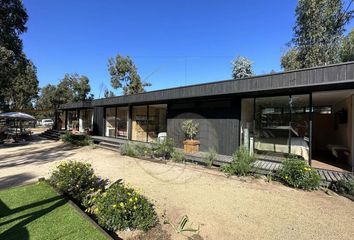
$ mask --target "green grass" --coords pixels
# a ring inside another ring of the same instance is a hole
[[[6,189],[0,191],[0,240],[17,239],[31,239],[35,240],[42,239],[66,239],[70,240],[93,239],[97,240],[102,239],[106,239],[104,235],[98,230],[86,219],[82,217],[78,211],[68,204],[64,197],[59,196],[46,182],[39,182],[39,183]]]

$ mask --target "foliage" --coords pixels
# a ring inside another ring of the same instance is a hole
[[[135,144],[131,146],[134,148],[136,155],[137,156],[153,157],[152,156],[152,150],[150,146],[146,144],[142,143],[135,143]]]
[[[171,157],[172,161],[177,162],[185,162],[186,159],[184,153],[180,151],[175,151],[171,153]]]
[[[157,158],[170,159],[171,157],[171,153],[175,152],[174,151],[174,140],[171,138],[164,138],[166,139],[161,139],[154,141],[151,145],[151,150],[153,157]]]
[[[354,61],[354,27],[349,34],[344,38],[343,45],[341,49],[341,59],[343,62]]]
[[[23,185],[0,190],[0,197],[1,201],[0,208],[1,218],[0,231],[2,240],[8,240],[12,239],[16,240],[25,239],[46,239],[95,240],[103,240],[107,239],[105,235],[95,227],[75,209],[71,206],[63,196],[58,195],[46,181],[43,181],[35,183]]]
[[[304,160],[296,158],[295,156],[284,161],[281,168],[277,172],[277,176],[289,185],[293,187],[308,190],[313,190],[318,188],[320,184],[320,177],[316,170],[308,165]]]
[[[28,16],[21,0],[1,0],[0,3],[0,105],[6,105],[12,110],[21,110],[27,108],[32,108],[32,101],[37,97],[38,89],[38,80],[36,74],[36,69],[32,62],[26,58],[26,56],[23,51],[22,41],[19,36],[27,30],[26,25],[28,18]]]
[[[331,183],[330,188],[336,192],[340,194],[347,194],[353,197],[354,197],[354,181],[352,180],[353,181],[343,180],[339,180],[341,181],[333,182]]]
[[[213,148],[209,148],[207,153],[206,154],[204,158],[204,160],[208,167],[211,167],[216,159],[217,157],[217,153],[215,149]]]
[[[118,54],[115,58],[110,58],[109,60],[108,69],[111,76],[111,84],[114,89],[123,88],[124,95],[136,94],[138,93],[145,92],[145,87],[152,85],[150,83],[142,82],[140,77],[137,71],[137,67],[129,56],[125,57]]]
[[[248,175],[252,172],[253,164],[254,160],[255,162],[255,157],[249,153],[248,149],[243,145],[241,145],[238,150],[234,153],[232,157],[232,161],[230,164],[224,165],[221,167],[221,171],[225,172],[228,175],[237,175],[244,176]]]
[[[233,67],[232,74],[233,79],[238,79],[242,78],[249,77],[253,76],[252,62],[248,59],[244,57],[240,56],[238,56],[232,63]]]
[[[139,152],[136,149],[134,145],[127,142],[128,143],[124,143],[120,148],[120,154],[123,155],[132,157],[136,157],[139,156]]]
[[[99,179],[95,176],[94,171],[90,164],[77,161],[69,161],[67,162],[63,162],[53,171],[51,175],[50,180],[51,185],[60,191],[66,194],[81,203],[85,197],[90,193],[98,189],[100,185]]]
[[[86,211],[95,215],[99,224],[103,227],[111,231],[131,229],[148,230],[157,224],[158,219],[153,204],[148,201],[145,197],[133,189],[125,186],[120,182],[116,182],[109,187],[106,192],[99,192],[90,199],[90,207],[88,207]]]
[[[105,89],[104,93],[104,97],[107,98],[115,97],[115,96],[114,92],[107,89]]]
[[[296,23],[294,27],[294,37],[291,42],[294,45],[288,50],[291,51],[284,54],[281,60],[282,67],[286,70],[311,67],[340,62],[340,49],[345,25],[349,22],[352,17],[352,11],[345,12],[344,5],[342,0],[299,0],[295,13],[296,17]]]
[[[200,227],[198,224],[198,228],[194,228],[191,226],[192,224],[188,227],[187,226],[188,221],[189,223],[189,219],[187,215],[183,215],[177,226],[174,225],[171,221],[167,220],[168,223],[172,226],[176,233],[188,232],[192,232],[199,233]]]
[[[182,130],[186,138],[192,140],[195,138],[198,132],[199,123],[195,123],[193,120],[186,120],[182,122]]]
[[[91,137],[86,135],[78,135],[71,133],[73,132],[67,131],[66,131],[64,135],[61,136],[61,140],[64,142],[67,142],[77,146],[85,146],[92,145],[93,143],[93,141]]]

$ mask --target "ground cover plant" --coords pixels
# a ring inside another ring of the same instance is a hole
[[[214,148],[209,148],[208,152],[205,155],[204,160],[207,166],[210,167],[212,166],[217,157],[217,153]]]
[[[320,177],[316,170],[308,165],[304,160],[294,157],[286,159],[283,163],[282,167],[277,171],[277,175],[279,178],[290,186],[297,188],[300,188],[306,190],[312,190],[317,189],[320,185]]]
[[[233,154],[232,158],[232,162],[229,164],[223,165],[220,170],[224,172],[228,175],[235,175],[244,176],[248,175],[252,173],[253,165],[253,164],[256,159],[252,154],[251,156],[248,150],[245,146],[241,145],[237,151]]]
[[[64,135],[61,136],[61,140],[64,142],[67,142],[77,146],[85,146],[92,145],[93,143],[93,141],[91,137],[86,135],[80,135],[71,133],[73,132],[67,131],[66,131]]]
[[[6,189],[0,191],[0,239],[4,240],[31,239],[69,239],[73,240],[90,239],[95,240],[106,239],[104,235],[97,229],[86,219],[81,216],[79,212],[69,205],[64,197],[60,196],[52,189],[48,183],[43,182]]]
[[[53,171],[49,180],[50,184],[57,189],[67,195],[71,197],[78,202],[81,203],[88,194],[95,191],[99,188],[102,183],[99,179],[94,173],[93,167],[89,164],[78,161],[68,161],[60,163],[54,171]]]
[[[343,194],[351,196],[354,200],[354,182],[352,179],[351,181],[347,180],[339,180],[341,181],[333,182],[330,186],[330,188],[336,192],[340,194]]]
[[[88,212],[94,215],[100,225],[105,228],[112,231],[132,229],[144,230],[144,231],[148,230],[156,225],[158,220],[153,204],[148,201],[149,200],[133,189],[124,185],[121,181],[112,184],[106,191],[100,191],[90,197],[86,202],[87,212]]]

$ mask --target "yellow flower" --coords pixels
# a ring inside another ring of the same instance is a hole
[[[131,198],[130,197],[129,202],[132,202],[134,200]]]
[[[121,208],[124,208],[124,204],[125,203],[121,202],[120,203]]]
[[[96,213],[100,212],[99,211],[99,209],[97,208],[93,211]]]
[[[105,197],[107,194],[105,191],[102,195]]]
[[[118,206],[115,204],[111,207],[116,208]]]
[[[132,194],[129,192],[126,194],[130,196]]]
[[[288,179],[288,176],[285,176],[285,179]]]
[[[133,209],[136,210],[138,208],[135,206],[133,206]]]
[[[138,201],[138,199],[139,198],[135,197],[135,201]]]

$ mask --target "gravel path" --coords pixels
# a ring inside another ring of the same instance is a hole
[[[58,142],[32,145],[6,149],[0,148],[0,188],[28,182],[36,180],[40,176],[48,176],[49,172],[61,159],[76,159],[91,163],[95,169],[97,174],[112,181],[122,178],[127,183],[139,189],[154,202],[160,215],[165,211],[170,220],[176,222],[186,213],[195,226],[200,224],[200,235],[205,239],[354,239],[354,202],[339,196],[330,196],[321,191],[308,192],[291,189],[276,182],[266,183],[263,179],[245,178],[225,178],[219,171],[205,169],[199,166],[169,163],[165,164],[157,163],[121,156],[116,152],[88,147],[73,149],[69,146]],[[169,224],[162,227],[171,233],[174,239],[185,239],[178,235],[173,233]]]

